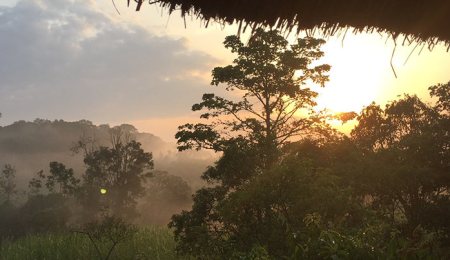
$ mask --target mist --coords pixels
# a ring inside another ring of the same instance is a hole
[[[49,163],[57,161],[74,170],[74,175],[79,178],[84,174],[86,167],[83,161],[84,157],[82,151],[77,152],[73,149],[80,140],[89,140],[95,143],[96,147],[111,146],[111,132],[115,129],[120,129],[142,145],[143,151],[152,153],[154,164],[153,175],[145,184],[146,189],[145,194],[138,201],[137,209],[139,214],[135,222],[144,225],[153,224],[166,225],[172,215],[191,206],[191,195],[199,188],[205,185],[200,176],[215,159],[217,155],[204,151],[198,152],[194,151],[178,152],[175,143],[169,143],[150,133],[140,133],[133,125],[123,124],[119,126],[95,125],[87,120],[68,122],[61,120],[51,120],[37,119],[33,121],[20,121],[0,128],[0,165],[11,165],[16,171],[16,183],[19,193],[15,201],[17,205],[26,200],[29,189],[28,185],[31,179],[40,171],[49,173]]]

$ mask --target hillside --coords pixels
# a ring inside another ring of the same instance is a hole
[[[106,125],[95,125],[86,120],[71,122],[60,120],[53,121],[37,119],[32,122],[20,121],[0,128],[0,166],[7,163],[14,166],[17,171],[17,180],[19,187],[24,187],[33,174],[40,170],[47,170],[50,161],[59,161],[73,168],[79,176],[83,170],[83,159],[81,154],[74,153],[71,149],[81,138],[94,138],[97,145],[108,146],[110,142],[110,133],[113,127]],[[161,138],[149,133],[141,133],[133,126],[124,124],[119,127],[133,136],[142,146],[145,150],[153,154],[156,169],[168,172],[173,175],[180,176],[194,187],[201,185],[199,177],[204,168],[213,162],[214,156],[205,152],[188,152],[178,153],[175,144],[164,142]]]

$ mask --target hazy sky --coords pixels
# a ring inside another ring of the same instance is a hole
[[[187,19],[187,28],[177,12],[169,16],[156,6],[144,6],[144,10],[138,13],[126,8],[125,1],[116,1],[121,14],[117,14],[110,1],[88,0],[26,0],[20,1],[0,0],[0,111],[3,115],[0,125],[6,125],[18,120],[31,120],[38,118],[73,120],[87,119],[97,123],[108,123],[112,124],[133,123],[139,130],[153,133],[171,142],[177,126],[192,120],[198,116],[190,112],[191,105],[199,100],[202,94],[213,90],[209,83],[211,70],[216,66],[229,64],[233,58],[222,45],[225,36],[237,32],[237,26],[222,27],[216,23],[205,29],[196,19]],[[404,66],[403,62],[415,46],[398,46],[393,61],[398,76],[396,80],[391,69],[390,62],[393,46],[392,40],[386,35],[372,34],[347,35],[342,44],[342,37],[331,37],[324,48],[327,56],[322,60],[332,66],[331,79],[318,101],[321,107],[327,107],[334,111],[359,110],[373,100],[383,104],[403,93],[417,94],[426,98],[428,86],[450,81],[450,55],[444,46],[438,46],[431,52],[425,48],[419,56],[419,47]]]

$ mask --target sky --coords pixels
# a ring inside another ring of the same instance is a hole
[[[214,67],[228,65],[234,57],[221,45],[226,35],[236,34],[238,26],[211,24],[205,29],[202,22],[193,18],[187,18],[186,25],[178,13],[168,14],[156,6],[143,6],[141,13],[125,7],[126,1],[115,1],[120,14],[114,8],[111,1],[89,0],[0,0],[0,110],[2,114],[0,125],[7,125],[19,120],[32,120],[36,118],[74,120],[86,119],[98,124],[106,123],[113,125],[128,123],[135,125],[139,130],[152,133],[172,143],[178,125],[194,121],[199,115],[189,111],[192,105],[200,100],[203,93],[218,90],[210,85],[210,72]],[[415,94],[428,100],[427,88],[432,85],[450,81],[450,54],[444,45],[438,45],[432,50],[416,48],[405,65],[406,60],[415,46],[397,46],[392,62],[397,78],[391,68],[391,59],[394,43],[389,36],[376,33],[329,37],[324,47],[325,55],[321,62],[331,64],[330,81],[324,89],[319,89],[318,106],[336,112],[357,111],[374,101],[383,105],[404,93]],[[290,35],[289,39],[294,40],[296,35]]]

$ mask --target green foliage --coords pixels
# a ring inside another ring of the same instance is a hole
[[[269,260],[271,259],[265,248],[261,246],[254,246],[250,251],[249,253],[245,253],[235,252],[231,258],[230,259],[249,260]]]
[[[193,105],[192,111],[207,110],[199,117],[209,120],[208,124],[187,124],[181,127],[176,136],[180,150],[205,148],[223,152],[222,157],[201,176],[213,186],[198,190],[194,197],[193,209],[174,216],[170,225],[174,230],[179,252],[207,258],[241,256],[250,256],[264,248],[269,255],[281,256],[290,250],[289,246],[292,242],[287,232],[288,217],[283,210],[289,202],[298,205],[295,209],[303,212],[308,209],[302,196],[326,196],[327,192],[312,194],[312,186],[305,185],[305,180],[321,182],[327,179],[321,175],[312,177],[311,169],[301,163],[300,170],[290,175],[284,175],[281,170],[270,170],[284,155],[280,149],[294,138],[310,135],[315,138],[328,130],[322,116],[314,111],[316,93],[304,85],[308,83],[324,84],[328,79],[327,73],[331,67],[327,65],[312,66],[312,63],[322,57],[324,53],[319,49],[325,41],[308,37],[297,40],[295,44],[290,45],[277,31],[265,31],[258,28],[246,45],[236,36],[228,36],[223,44],[238,56],[230,66],[215,68],[212,73],[212,86],[224,84],[225,90],[236,93],[240,98],[229,99],[211,94],[204,94],[200,103]],[[297,190],[290,188],[296,185],[301,185],[306,188]],[[292,193],[281,196],[285,190]]]
[[[80,181],[74,177],[74,173],[72,169],[67,169],[66,166],[61,163],[55,162],[51,162],[49,166],[50,166],[50,174],[47,178],[46,186],[50,192],[57,192],[63,194],[70,194],[74,193],[77,188]]]
[[[371,205],[377,208],[393,222],[400,222],[407,225],[410,231],[419,225],[426,227],[449,230],[450,204],[449,188],[450,184],[449,172],[450,150],[450,138],[448,131],[449,114],[441,110],[441,104],[445,103],[445,97],[441,97],[440,103],[433,107],[424,103],[415,96],[405,96],[405,98],[389,103],[384,110],[374,104],[364,109],[359,118],[359,124],[352,132],[352,137],[356,144],[363,150],[364,170],[358,190],[363,194],[371,197]],[[431,95],[436,94],[437,89],[432,87]]]
[[[84,161],[87,168],[83,178],[84,181],[81,195],[80,197],[84,207],[93,215],[97,215],[105,210],[110,211],[114,215],[132,218],[136,216],[135,208],[136,204],[136,199],[143,196],[145,191],[144,182],[152,176],[151,171],[153,168],[152,154],[146,152],[141,148],[141,144],[133,140],[125,142],[119,138],[113,143],[113,147],[101,147],[86,154]],[[100,194],[101,188],[105,190],[106,194]]]
[[[15,177],[16,171],[14,167],[6,163],[0,173],[0,198],[4,197],[5,200],[3,201],[0,200],[0,203],[11,203],[11,200],[13,196],[17,193],[15,181]]]
[[[31,179],[28,186],[30,190],[28,191],[31,196],[48,193],[59,194],[67,197],[69,196],[73,196],[79,188],[80,180],[75,177],[73,169],[67,168],[64,164],[57,162],[50,162],[49,167],[50,169],[49,174],[45,174],[43,170],[37,172],[35,177]],[[46,191],[42,190],[45,185]]]
[[[91,150],[85,154],[86,172],[83,176],[83,182],[76,178],[73,170],[58,162],[49,163],[50,170],[48,174],[43,171],[37,172],[35,177],[29,182],[29,196],[25,203],[13,211],[12,216],[4,218],[0,225],[2,229],[7,228],[8,232],[1,233],[2,237],[15,237],[24,235],[28,233],[35,233],[61,231],[66,230],[73,223],[85,223],[97,219],[102,213],[109,212],[118,216],[134,217],[136,213],[136,199],[144,194],[144,181],[151,176],[149,171],[153,166],[152,155],[141,150],[140,143],[133,141],[122,143],[126,139],[115,138],[113,148],[101,147]],[[105,190],[107,194],[100,194],[101,189]]]
[[[195,195],[193,208],[173,217],[170,226],[174,228],[177,250],[181,253],[202,258],[251,259],[256,251],[262,253],[260,258],[279,259],[445,259],[449,257],[449,224],[450,214],[449,177],[450,145],[448,131],[449,114],[445,109],[445,84],[430,88],[432,95],[437,95],[439,99],[435,106],[426,104],[415,96],[408,96],[390,103],[383,109],[375,104],[368,105],[358,117],[359,123],[349,138],[328,138],[321,140],[305,140],[283,145],[278,148],[279,160],[269,168],[260,166],[263,149],[244,138],[228,142],[219,161],[202,176],[213,185],[199,190]]]
[[[36,173],[36,177],[31,180],[28,185],[30,189],[28,199],[13,212],[14,218],[9,219],[9,221],[0,221],[1,226],[10,226],[9,232],[1,234],[3,236],[8,237],[16,237],[31,233],[51,232],[65,230],[68,226],[74,212],[73,207],[75,204],[75,193],[78,188],[79,180],[75,178],[73,170],[58,162],[50,162],[50,174],[45,174],[42,170]]]
[[[309,239],[307,243],[299,244],[296,249],[294,254],[288,259],[310,259],[314,258],[327,259],[445,259],[450,256],[447,248],[442,246],[441,242],[443,237],[442,233],[427,231],[419,227],[416,228],[412,237],[406,237],[398,230],[380,222],[377,223],[373,222],[357,230],[348,229],[340,230],[333,229],[324,226],[322,222],[318,221],[313,225],[309,224]]]
[[[29,234],[51,232],[65,230],[73,212],[71,209],[67,199],[60,194],[50,194],[44,195],[40,195],[30,196],[26,202],[19,207],[12,205],[4,205],[0,206],[0,230],[2,231],[0,234],[0,240],[6,238],[15,238]]]
[[[429,87],[430,94],[437,101],[431,106],[415,96],[406,95],[383,108],[373,103],[356,116],[359,123],[348,137],[336,135],[325,123],[325,116],[313,110],[317,93],[306,87],[306,83],[325,84],[329,65],[312,66],[323,54],[320,49],[324,41],[307,37],[291,45],[276,31],[265,31],[257,29],[246,45],[236,36],[227,37],[224,43],[237,56],[232,65],[215,68],[212,73],[212,85],[222,85],[235,95],[227,98],[208,93],[203,95],[201,102],[193,105],[192,111],[203,111],[200,117],[208,123],[182,125],[177,134],[178,150],[197,149],[210,149],[222,155],[216,163],[205,171],[202,178],[209,183],[194,193],[192,209],[173,216],[169,226],[173,229],[174,238],[168,230],[139,230],[122,219],[134,220],[139,197],[146,199],[147,217],[162,219],[166,201],[180,210],[189,204],[190,188],[181,178],[162,172],[153,172],[152,154],[144,152],[140,143],[132,140],[136,128],[126,125],[111,129],[111,147],[97,146],[94,139],[82,139],[73,150],[84,152],[86,169],[81,183],[75,176],[73,170],[58,162],[51,162],[49,175],[41,171],[29,183],[30,192],[27,202],[17,207],[10,202],[16,192],[14,167],[6,164],[0,175],[0,193],[6,200],[0,204],[0,258],[7,259],[175,259],[175,253],[198,259],[450,259],[450,142],[449,83]],[[83,221],[94,220],[72,234],[64,233],[75,218],[72,213],[80,201],[83,206]],[[334,116],[344,121],[352,119],[357,114],[350,112]],[[48,120],[37,119],[33,124],[41,126],[51,124]],[[91,128],[91,122],[79,122]],[[152,191],[144,198],[145,189]],[[99,215],[108,215],[98,222]]]
[[[303,158],[294,153],[285,156],[283,162],[272,170],[265,171],[261,174],[248,179],[230,192],[225,185],[201,189],[196,193],[192,210],[173,217],[171,226],[175,228],[175,235],[178,242],[178,249],[182,252],[199,256],[210,257],[217,255],[227,258],[240,254],[247,255],[255,247],[260,246],[265,248],[270,256],[277,258],[287,257],[293,254],[297,243],[306,243],[310,236],[306,231],[306,227],[301,217],[318,211],[326,222],[339,227],[344,226],[348,223],[359,222],[360,210],[349,198],[349,193],[344,191],[344,187],[339,187],[339,179],[335,176],[331,175],[328,169],[320,168],[310,159]]]
[[[438,99],[436,103],[436,107],[439,111],[446,112],[448,116],[448,114],[450,110],[450,82],[449,82],[445,84],[440,84],[429,87],[430,93],[432,97],[436,97]]]
[[[216,162],[214,166],[209,166],[202,176],[203,179],[212,184],[219,184],[227,189],[232,189],[244,183],[253,176],[256,175],[264,170],[264,165],[260,159],[265,157],[265,151],[260,147],[245,140],[246,139],[239,138],[228,142],[226,150],[224,150],[222,157]]]
[[[314,98],[318,95],[305,85],[308,81],[322,85],[329,79],[326,73],[330,70],[330,65],[321,65],[313,66],[312,63],[322,57],[323,53],[319,48],[324,44],[323,40],[308,37],[299,40],[291,46],[276,30],[267,32],[258,28],[245,46],[237,36],[230,36],[225,39],[224,46],[238,55],[232,65],[215,68],[212,73],[212,85],[224,84],[226,90],[239,96],[239,99],[229,99],[209,93],[203,95],[201,102],[192,106],[193,111],[208,110],[199,117],[212,120],[210,124],[188,124],[181,126],[176,136],[179,150],[207,148],[217,151],[225,151],[233,139],[244,139],[252,144],[261,146],[265,152],[260,159],[265,160],[269,163],[274,160],[272,155],[277,147],[287,142],[290,138],[322,126],[320,116],[311,109],[315,104]],[[301,118],[300,113],[306,115]]]
[[[17,231],[15,230],[16,226],[11,224],[14,223],[14,222],[17,216],[17,207],[16,207],[11,203],[6,202],[1,204],[0,205],[0,245],[1,245],[3,238],[4,240],[6,237],[10,237]]]
[[[130,239],[134,236],[137,231],[136,227],[132,225],[127,223],[121,219],[116,217],[109,216],[105,216],[100,222],[92,222],[85,225],[82,231],[75,231],[75,232],[83,234],[87,236],[94,247],[100,259],[110,259],[114,250],[118,245],[126,240]],[[103,252],[99,246],[99,244],[107,245],[107,249]]]
[[[69,260],[84,259],[99,259],[98,255],[94,246],[86,235],[72,232],[66,232],[62,233],[52,233],[48,234],[28,235],[15,241],[5,241],[0,246],[0,258],[6,260],[18,260],[51,259]],[[175,252],[175,241],[174,243],[172,232],[166,228],[154,227],[146,227],[138,230],[131,238],[119,243],[111,254],[110,259],[152,259],[161,260],[188,259],[178,257]],[[103,241],[97,244],[99,248],[103,252],[107,252],[111,245],[108,241]]]
[[[46,178],[46,175],[45,175],[43,170],[39,170],[41,171],[36,172],[35,177],[34,177],[30,180],[28,185],[29,191],[30,194],[33,195],[40,194],[42,191],[43,185],[45,184],[44,182]]]

